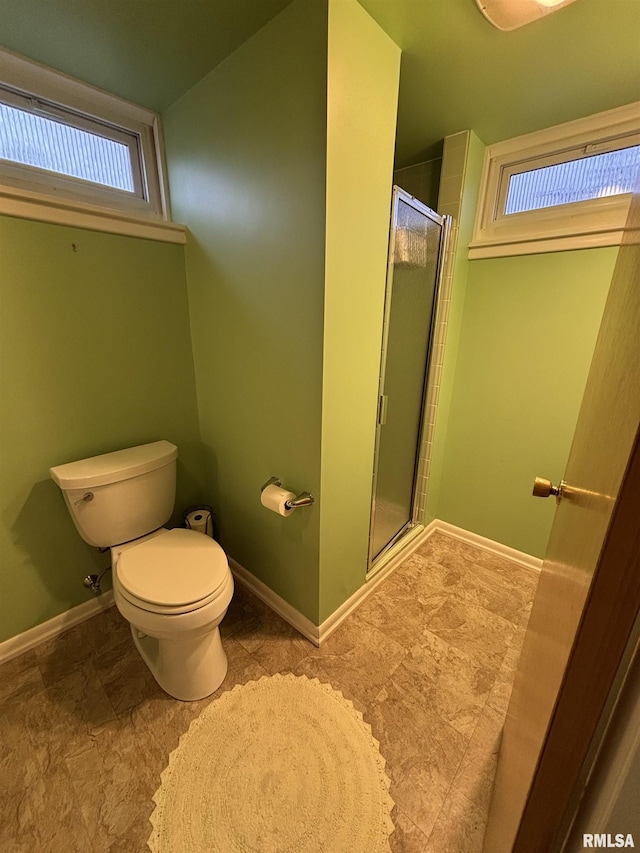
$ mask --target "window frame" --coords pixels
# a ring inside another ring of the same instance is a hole
[[[469,259],[567,250],[586,247],[619,245],[623,235],[631,193],[622,194],[508,214],[503,214],[509,178],[513,174],[582,157],[587,153],[602,153],[636,144],[640,128],[640,101],[625,106],[489,146],[485,152],[480,191],[472,239],[469,249]]]
[[[161,130],[159,116],[152,111],[29,60],[0,47],[0,99],[19,108],[31,104],[31,112],[43,111],[64,122],[107,138],[135,140],[136,153],[132,158],[135,193],[27,165],[0,160],[0,214],[5,214],[172,242],[185,243],[185,228],[170,221]]]

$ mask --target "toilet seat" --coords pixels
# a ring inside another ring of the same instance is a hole
[[[197,531],[177,528],[159,534],[123,549],[118,556],[115,565],[115,581],[122,596],[135,606],[147,611],[169,615],[187,613],[203,607],[215,600],[225,589],[230,572],[224,551],[213,539]]]

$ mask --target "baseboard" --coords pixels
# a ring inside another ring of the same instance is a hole
[[[248,570],[232,558],[228,557],[229,565],[234,576],[258,598],[316,646],[320,645],[319,628],[311,621],[271,589]]]
[[[229,563],[235,577],[270,608],[316,646],[320,646],[365,599],[415,550],[437,531],[509,560],[526,569],[537,572],[541,570],[542,560],[446,522],[436,519],[405,542],[390,551],[388,558],[381,567],[369,575],[365,583],[319,626],[315,624],[292,606],[236,561],[229,557]],[[29,650],[109,608],[114,604],[113,591],[108,591],[12,638],[0,643],[0,664]]]
[[[363,585],[319,626],[316,625],[273,591],[233,558],[229,558],[229,563],[234,576],[263,602],[316,646],[320,646],[339,626],[374,590],[405,559],[425,541],[437,529],[434,522],[427,527],[422,529],[401,547],[390,552],[389,558],[380,569],[371,575]]]
[[[528,570],[539,572],[542,566],[542,560],[446,522],[435,519],[408,540],[391,551],[388,558],[382,566],[368,576],[366,582],[335,611],[318,626],[294,608],[241,565],[231,558],[229,560],[233,575],[261,600],[316,646],[320,646],[369,595],[406,559],[432,535],[437,531],[509,560]]]
[[[366,581],[362,586],[319,626],[319,644],[325,641],[356,608],[406,559],[436,531],[436,526],[434,522],[421,529],[407,541],[401,543],[389,552],[388,558],[381,567],[367,576]]]
[[[45,622],[1,643],[0,644],[0,664],[5,662],[63,633],[73,627],[114,605],[114,593],[110,590],[62,613]]]
[[[543,560],[464,529],[440,520],[436,520],[432,523],[437,531],[455,538],[507,559],[524,568],[537,572],[541,571]]]
[[[375,566],[366,573],[366,581],[369,582],[381,572],[387,573],[405,559],[436,530],[435,522],[431,522],[427,527],[420,525],[416,526],[405,534],[402,539],[393,546],[380,560],[379,564]]]

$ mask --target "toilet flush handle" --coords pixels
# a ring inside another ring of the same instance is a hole
[[[87,492],[79,499],[74,502],[74,506],[84,502],[91,502],[94,498],[94,494],[90,492]]]

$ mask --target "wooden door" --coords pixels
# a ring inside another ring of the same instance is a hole
[[[637,441],[640,418],[640,194],[633,197],[624,239],[617,261],[565,475],[566,484],[556,514],[507,714],[484,846],[485,853],[551,853],[559,848],[564,825],[580,784],[580,773],[636,617],[640,610],[640,448]]]

